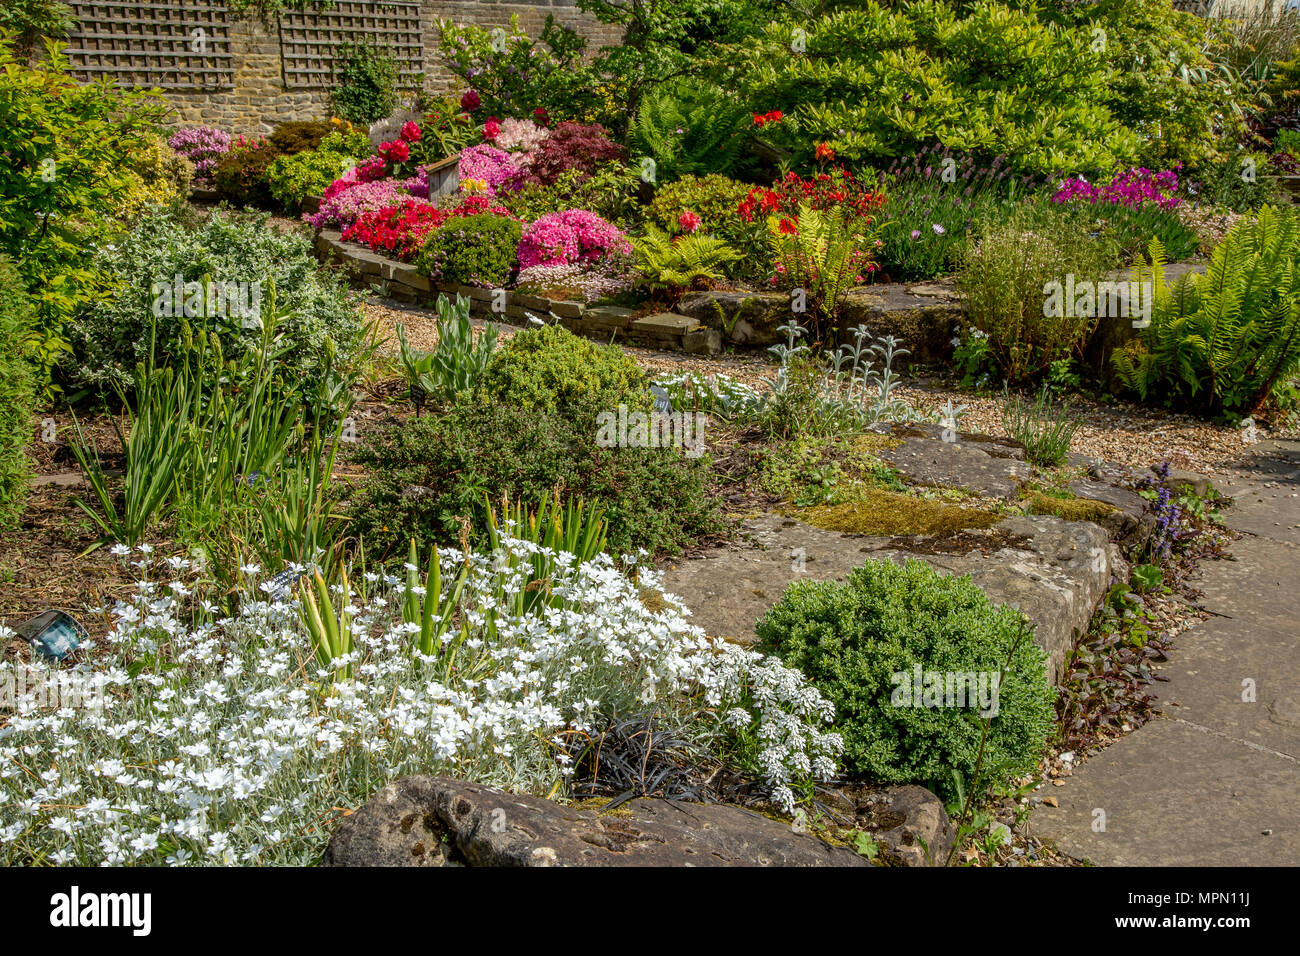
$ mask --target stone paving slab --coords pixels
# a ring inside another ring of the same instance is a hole
[[[905,560],[916,557],[945,572],[968,575],[994,602],[1018,606],[1035,627],[1035,640],[1049,655],[1049,675],[1055,678],[1080,629],[1084,629],[1108,587],[1116,556],[1103,529],[1088,522],[1069,522],[1053,517],[1010,517],[984,532],[972,532],[947,543],[938,539],[872,536],[825,531],[781,515],[766,515],[744,522],[750,545],[718,550],[669,566],[664,573],[663,590],[681,596],[693,613],[692,621],[712,636],[746,644],[755,641],[754,625],[795,580],[843,580],[851,570],[871,559]]]
[[[1031,816],[1032,832],[1072,856],[1108,866],[1294,866],[1300,862],[1300,801],[1295,800],[1300,763],[1174,719],[1155,719],[1087,761],[1063,786],[1044,788],[1059,801],[1059,807],[1040,805]],[[1097,809],[1105,811],[1105,833],[1093,832]]]
[[[1300,629],[1300,546],[1256,537],[1245,537],[1230,544],[1232,559],[1204,562],[1199,573],[1189,581],[1203,592],[1201,602],[1204,607],[1241,625],[1256,625],[1283,632]]]
[[[1300,629],[1281,632],[1254,625],[1214,618],[1188,632],[1158,672],[1169,680],[1156,686],[1156,692],[1169,716],[1220,732],[1236,739],[1300,759]]]
[[[1160,673],[1169,679],[1156,687],[1164,714],[1082,763],[1061,787],[1047,786],[1039,795],[1055,797],[1060,807],[1039,805],[1030,816],[1035,834],[1055,841],[1064,852],[1105,865],[1296,866],[1300,855],[1300,659],[1300,496],[1300,442],[1267,442],[1253,448],[1217,487],[1237,500],[1224,516],[1227,526],[1251,533],[1230,545],[1234,560],[1206,561],[1193,583],[1203,591],[1202,605],[1218,615],[1180,635]],[[1107,811],[1106,832],[1093,831],[1096,808]],[[1253,703],[1241,700],[1246,677],[1255,680]]]

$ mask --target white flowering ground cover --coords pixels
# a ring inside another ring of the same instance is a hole
[[[186,560],[118,550],[139,576],[131,598],[108,609],[107,646],[87,649],[76,669],[108,687],[103,708],[19,706],[0,717],[0,864],[312,864],[318,860],[342,811],[362,805],[383,784],[407,774],[433,772],[545,796],[561,792],[571,768],[558,735],[593,730],[604,717],[656,707],[672,715],[717,757],[766,779],[776,803],[790,812],[814,779],[832,776],[842,741],[826,729],[833,709],[801,674],[753,651],[709,641],[672,596],[653,612],[639,597],[659,579],[646,570],[622,572],[606,554],[580,565],[567,553],[542,552],[555,560],[549,600],[527,615],[503,611],[511,596],[530,586],[526,558],[540,549],[505,535],[495,553],[440,555],[444,581],[469,564],[453,620],[432,655],[419,653],[401,610],[410,584],[390,575],[364,574],[338,604],[352,614],[353,651],[323,666],[294,597],[281,597],[248,566],[236,613],[221,617]]]

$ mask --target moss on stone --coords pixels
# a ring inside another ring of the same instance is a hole
[[[888,536],[948,534],[971,528],[987,528],[1001,520],[1000,516],[984,509],[969,509],[881,489],[873,489],[854,500],[838,504],[819,505],[798,511],[794,514],[806,523],[825,530]]]
[[[1071,521],[1090,521],[1097,522],[1119,509],[1108,503],[1092,499],[1073,497],[1068,499],[1035,491],[1030,493],[1022,500],[1027,514],[1053,516]]]

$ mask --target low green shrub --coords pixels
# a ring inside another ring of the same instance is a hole
[[[441,283],[470,285],[485,288],[502,288],[508,283],[516,266],[516,251],[522,231],[521,224],[506,216],[484,213],[470,216],[453,218],[440,227],[430,232],[416,257],[416,265],[419,272]]]
[[[280,205],[290,210],[297,211],[308,197],[320,196],[331,183],[339,178],[359,161],[356,157],[324,149],[318,149],[276,158],[266,170],[267,185],[271,194]]]
[[[1102,281],[1117,264],[1117,248],[1103,237],[1091,237],[1088,210],[1045,204],[1018,205],[1005,220],[985,222],[978,239],[968,243],[961,252],[957,285],[964,296],[967,322],[987,336],[987,349],[1006,381],[1014,385],[1036,382],[1057,361],[1078,356],[1098,323],[1098,315],[1079,314],[1073,302],[1061,302],[1059,308],[1048,310],[1045,287],[1053,281],[1065,285],[1070,274],[1080,281]]]
[[[520,332],[492,357],[485,379],[486,391],[499,400],[537,413],[570,415],[575,407],[584,404],[592,405],[603,411],[613,411],[621,402],[631,409],[649,408],[649,395],[644,376],[635,360],[617,347],[602,346],[580,337],[555,324]]]
[[[537,408],[510,401],[477,400],[453,406],[445,415],[418,417],[363,440],[356,459],[367,468],[367,479],[352,505],[352,529],[374,553],[405,555],[409,538],[415,537],[422,551],[435,544],[457,544],[464,519],[469,519],[473,542],[481,543],[487,504],[505,499],[532,503],[554,493],[601,508],[608,523],[609,550],[617,555],[645,548],[653,552],[676,552],[690,542],[724,529],[715,501],[708,493],[708,458],[688,458],[677,451],[651,448],[604,448],[596,445],[596,414],[605,408],[588,400],[568,405],[569,414],[540,414]]]
[[[24,354],[35,325],[35,308],[17,271],[7,258],[0,256],[0,529],[11,527],[23,510],[30,470],[24,451],[31,438],[34,386],[33,371]]]
[[[346,367],[363,343],[364,333],[357,301],[340,278],[320,268],[307,237],[266,228],[265,217],[229,216],[216,211],[197,228],[168,211],[158,210],[145,214],[114,246],[101,249],[92,262],[114,293],[80,312],[67,328],[75,352],[67,368],[72,384],[111,393],[114,386],[130,390],[136,365],[148,356],[151,326],[156,323],[159,354],[178,355],[184,322],[219,335],[226,358],[238,358],[261,347],[261,310],[268,305],[272,281],[279,304],[292,312],[281,327],[277,346],[286,349],[285,361],[297,367],[296,380],[305,391],[313,391],[327,364],[327,352],[335,351],[334,368]],[[205,279],[227,284],[224,305],[201,285]],[[245,304],[258,313],[248,317],[237,314]],[[174,293],[177,275],[183,283],[180,297]]]
[[[646,217],[670,233],[682,232],[681,220],[682,214],[693,213],[700,218],[699,230],[735,240],[747,225],[737,214],[738,206],[748,198],[752,186],[721,175],[711,174],[700,176],[688,174],[659,188],[646,211]]]
[[[993,604],[969,578],[945,576],[917,559],[900,566],[886,560],[869,562],[851,572],[846,582],[797,582],[756,626],[761,648],[802,672],[836,707],[836,727],[845,739],[844,763],[850,773],[881,782],[920,782],[947,796],[955,795],[954,773],[968,789],[975,773],[987,713],[988,731],[979,778],[984,785],[1033,769],[1053,726],[1055,694],[1045,676],[1044,653],[1034,643],[1018,611]],[[985,695],[977,701],[947,694],[949,675],[984,675]],[[941,675],[944,686],[935,707],[936,675]],[[919,701],[915,694],[918,670],[922,689]]]

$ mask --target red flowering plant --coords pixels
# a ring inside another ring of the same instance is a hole
[[[844,268],[830,270],[861,282],[878,267],[871,259],[880,242],[875,238],[875,213],[885,203],[885,196],[855,177],[851,171],[838,166],[804,177],[790,171],[770,188],[756,187],[737,205],[736,214],[741,223],[750,224],[740,245],[751,261],[772,263],[766,281],[783,288],[805,288],[814,309],[825,296],[816,290],[826,285],[820,270],[812,268],[805,258],[791,259],[790,242],[801,233],[801,218],[808,210],[831,215],[849,236],[859,237],[863,255],[844,257]],[[829,285],[839,287],[842,283],[834,278]],[[839,299],[836,292],[828,298],[833,303]]]
[[[791,171],[769,188],[755,187],[738,206],[737,213],[745,222],[754,221],[756,215],[762,217],[773,214],[797,217],[799,205],[805,204],[814,210],[841,209],[849,216],[865,220],[865,226],[873,222],[873,213],[884,204],[885,194],[874,191],[872,185],[858,180],[851,171],[837,166],[805,178]]]
[[[494,204],[486,197],[474,196],[467,198],[454,208],[442,209],[422,200],[411,198],[403,200],[399,205],[364,213],[342,233],[342,239],[366,245],[376,252],[407,262],[413,262],[428,234],[452,219],[484,214],[515,218],[503,207]]]

